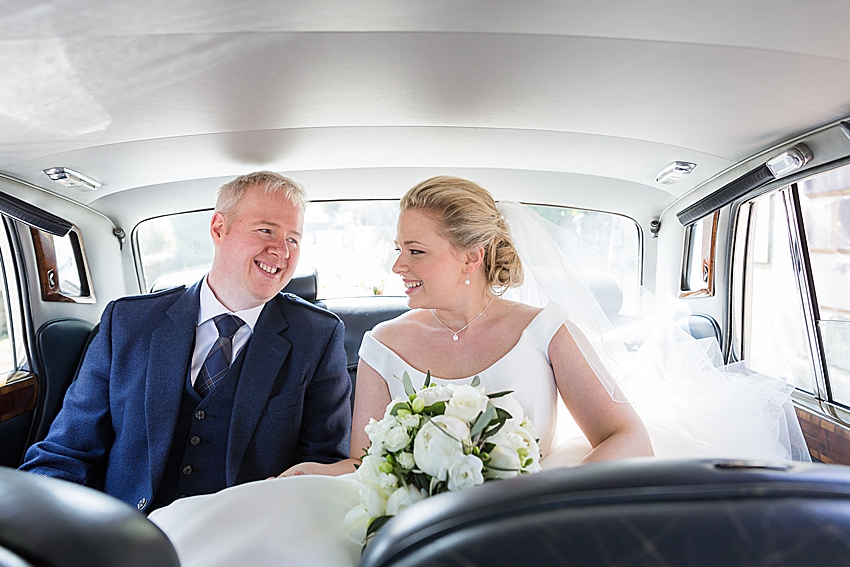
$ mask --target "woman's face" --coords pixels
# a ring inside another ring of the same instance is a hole
[[[469,287],[464,284],[466,277],[466,254],[458,250],[439,233],[439,223],[430,215],[420,210],[405,210],[399,216],[396,245],[399,255],[393,266],[393,272],[400,275],[403,279],[408,297],[408,305],[412,308],[450,309],[457,305],[462,296],[468,293]]]

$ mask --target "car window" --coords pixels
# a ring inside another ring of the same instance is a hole
[[[738,209],[736,247],[744,247],[744,253],[736,249],[735,260],[744,263],[740,285],[734,292],[742,297],[737,301],[743,309],[739,332],[743,356],[753,370],[776,376],[785,376],[795,380],[797,388],[814,393],[814,377],[804,313],[795,269],[792,259],[792,251],[784,188],[761,196],[746,203]]]
[[[306,211],[300,270],[310,266],[318,272],[319,299],[382,295],[404,296],[404,288],[400,278],[391,272],[396,256],[395,243],[398,200],[342,201],[311,202]],[[210,210],[205,210],[159,217],[139,223],[133,234],[142,289],[150,290],[159,277],[175,282],[173,275],[185,275],[185,283],[196,281],[211,264],[213,249],[209,233]],[[564,228],[584,245],[573,260],[580,271],[603,273],[634,288],[641,275],[641,236],[637,224],[627,217],[601,212],[541,205],[533,205],[540,214]]]
[[[803,216],[813,288],[813,294],[816,299],[816,321],[825,360],[826,373],[830,386],[833,401],[850,406],[850,295],[848,291],[850,287],[850,166],[845,166],[798,182],[798,193]]]

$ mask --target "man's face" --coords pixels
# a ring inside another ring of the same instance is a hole
[[[214,213],[211,222],[211,234],[216,248],[208,283],[216,296],[231,312],[247,309],[263,304],[280,292],[291,279],[300,256],[300,246],[303,230],[303,213],[299,207],[280,194],[268,195],[264,194],[262,187],[252,186],[247,189],[228,226],[227,219],[219,212]]]

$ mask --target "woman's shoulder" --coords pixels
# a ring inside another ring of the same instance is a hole
[[[417,332],[425,322],[423,320],[423,315],[426,311],[419,309],[412,309],[392,319],[380,323],[374,327],[370,332],[372,337],[385,344],[395,338]]]

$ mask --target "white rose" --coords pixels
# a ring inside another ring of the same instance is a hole
[[[370,487],[372,486],[361,485],[359,488],[359,501],[371,518],[385,515],[387,499],[389,495],[387,491]]]
[[[411,484],[404,487],[399,488],[392,493],[387,501],[386,508],[386,515],[395,515],[426,497],[418,488]]]
[[[397,418],[398,423],[402,424],[405,428],[418,428],[420,424],[420,416],[416,414],[408,414]]]
[[[416,465],[414,457],[412,453],[406,451],[401,453],[396,457],[399,464],[404,468],[410,470],[414,469]]]
[[[410,441],[410,437],[407,432],[407,428],[403,425],[398,423],[388,431],[383,442],[384,449],[390,452],[396,452],[406,447]]]
[[[519,456],[514,448],[497,445],[490,453],[490,460],[487,465],[488,469],[486,476],[489,479],[504,479],[516,477],[520,471],[521,464]]]
[[[462,385],[456,388],[446,407],[445,415],[456,417],[466,422],[471,422],[482,412],[487,408],[488,398],[480,393],[477,389],[469,385]]]
[[[469,429],[464,422],[454,417],[445,415],[436,416],[422,426],[414,440],[414,456],[417,467],[422,471],[441,481],[445,481],[448,469],[456,453],[463,453],[462,441],[469,438]]]
[[[365,426],[364,430],[368,436],[371,442],[368,452],[371,455],[375,455],[379,456],[383,455],[385,451],[384,446],[384,442],[387,434],[391,428],[395,423],[395,419],[391,417],[390,419],[383,419],[380,421],[373,419]]]
[[[354,474],[356,480],[362,485],[368,486],[377,489],[381,489],[381,477],[382,473],[379,468],[384,461],[382,457],[372,455],[368,455],[363,458],[360,468],[359,466]]]
[[[422,399],[426,407],[441,401],[446,402],[451,398],[453,390],[453,386],[439,384],[435,384],[425,388],[424,388],[417,393],[417,396]]]
[[[379,482],[381,489],[390,492],[396,489],[398,485],[398,479],[396,475],[391,473],[381,473],[379,478]]]
[[[367,513],[363,505],[357,505],[347,513],[343,521],[343,528],[353,542],[361,546],[365,543],[368,524],[372,517]]]
[[[480,458],[473,455],[456,454],[448,470],[448,491],[455,491],[463,490],[483,483],[484,479],[482,473],[483,464]]]
[[[509,422],[519,425],[523,423],[524,415],[522,407],[512,394],[508,394],[504,396],[490,400],[495,407],[502,409],[511,415]]]

